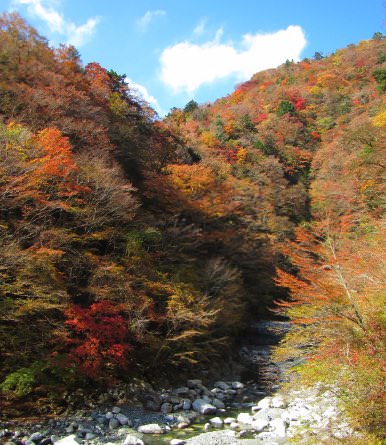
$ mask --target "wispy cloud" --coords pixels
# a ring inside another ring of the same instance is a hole
[[[146,11],[146,13],[141,17],[137,19],[137,27],[138,27],[140,31],[145,32],[147,29],[150,23],[157,17],[161,17],[166,15],[166,11],[162,10],[155,10],[151,11]]]
[[[150,94],[145,86],[141,84],[135,82],[130,79],[131,78],[126,77],[126,81],[130,89],[134,95],[144,100],[156,110],[159,115],[162,115],[163,113],[159,104],[156,98]]]
[[[33,17],[36,17],[43,21],[48,27],[51,32],[59,34],[67,39],[67,43],[80,47],[88,41],[94,33],[97,25],[101,19],[97,17],[89,18],[84,24],[78,25],[64,17],[57,9],[57,1],[53,0],[13,0],[12,7],[16,9],[23,5],[27,7],[27,13]]]
[[[196,36],[200,36],[204,34],[206,26],[207,19],[206,18],[202,18],[198,23],[196,26],[193,30],[193,34]]]
[[[254,73],[266,69],[276,67],[288,59],[299,60],[301,52],[306,44],[306,39],[301,26],[288,26],[288,28],[271,33],[244,34],[240,42],[236,44],[220,42],[223,34],[222,27],[217,31],[214,39],[202,44],[195,44],[185,41],[166,48],[160,55],[161,73],[161,79],[165,85],[171,88],[172,92],[177,93],[186,92],[191,94],[203,85],[232,76],[238,81],[248,80]]]

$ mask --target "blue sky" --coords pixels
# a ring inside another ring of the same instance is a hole
[[[73,43],[80,52],[84,63],[96,61],[106,68],[126,75],[132,86],[163,115],[173,106],[182,107],[192,98],[201,103],[214,100],[233,91],[235,85],[250,78],[252,74],[263,69],[274,67],[290,59],[299,60],[305,57],[312,57],[317,51],[327,54],[335,50],[371,37],[376,30],[385,33],[385,14],[386,6],[384,0],[232,0],[144,0],[140,1],[124,0],[0,0],[1,9],[17,11],[55,46],[61,43]]]

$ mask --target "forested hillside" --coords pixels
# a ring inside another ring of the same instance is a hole
[[[305,376],[341,383],[355,419],[376,435],[382,428],[382,350],[385,264],[384,235],[386,88],[386,44],[381,34],[328,56],[284,64],[277,69],[258,73],[228,96],[208,105],[190,101],[184,109],[173,109],[163,121],[131,92],[122,75],[93,63],[84,66],[75,47],[50,48],[47,41],[17,15],[4,14],[0,19],[0,362],[3,399],[37,393],[43,405],[63,388],[129,380],[134,375],[153,380],[178,369],[207,368],[215,361],[226,361],[246,323],[275,311],[290,318],[295,326],[278,351],[278,356],[309,357]]]
[[[187,145],[199,155],[200,161],[186,173],[186,166],[168,166],[167,170],[173,184],[191,181],[205,171],[220,186],[208,188],[207,194],[228,197],[220,199],[221,203],[233,196],[233,215],[237,217],[237,230],[249,247],[256,240],[269,239],[270,250],[280,256],[278,260],[269,260],[276,268],[275,284],[289,292],[285,298],[276,299],[274,312],[289,317],[294,326],[277,350],[277,358],[307,359],[307,364],[298,368],[305,384],[321,382],[339,385],[338,393],[355,422],[377,436],[383,432],[385,333],[385,202],[386,106],[384,101],[386,89],[385,39],[377,32],[372,39],[340,50],[325,58],[319,54],[312,60],[304,60],[296,64],[288,61],[277,69],[258,73],[248,82],[239,85],[233,93],[211,104],[201,106],[191,101],[184,110],[173,110],[166,120],[173,131],[185,138]]]

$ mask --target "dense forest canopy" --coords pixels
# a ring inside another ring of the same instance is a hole
[[[199,105],[193,99],[182,109],[175,108],[162,120],[126,86],[125,76],[92,63],[84,66],[76,49],[71,46],[52,47],[16,13],[0,16],[0,350],[0,378],[4,394],[19,397],[32,393],[53,397],[63,387],[75,387],[92,382],[120,381],[138,375],[151,379],[166,369],[208,367],[214,360],[225,361],[247,322],[275,311],[293,321],[294,327],[277,352],[278,356],[308,357],[305,375],[333,382],[338,380],[354,389],[345,398],[351,403],[353,420],[364,423],[372,434],[378,434],[381,427],[384,292],[385,275],[384,226],[385,193],[386,57],[384,37],[378,32],[371,39],[321,57],[296,63],[289,61],[274,70],[260,72],[215,103]]]

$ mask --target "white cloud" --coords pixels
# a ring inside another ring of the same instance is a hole
[[[141,84],[135,82],[130,79],[131,78],[126,77],[126,81],[130,89],[134,95],[144,100],[149,104],[156,110],[158,114],[162,115],[163,113],[156,98],[149,93],[146,87]]]
[[[13,0],[12,5],[15,8],[21,5],[27,6],[27,12],[32,16],[37,17],[47,24],[51,32],[60,34],[66,38],[68,43],[79,47],[86,43],[93,34],[99,21],[98,17],[88,19],[86,23],[78,26],[71,21],[64,18],[63,16],[55,7],[57,3],[55,0]]]
[[[193,31],[193,34],[196,36],[200,36],[204,34],[207,20],[208,19],[204,18],[200,20],[196,26]]]
[[[167,14],[164,10],[154,10],[152,11],[146,11],[146,13],[141,17],[137,20],[137,25],[138,27],[142,32],[146,31],[150,23],[154,18],[164,16]]]
[[[164,49],[160,57],[161,71],[161,79],[165,85],[171,88],[174,93],[186,92],[191,94],[203,85],[232,76],[239,81],[248,80],[254,73],[266,69],[276,67],[288,59],[298,61],[301,53],[306,44],[306,39],[301,26],[288,26],[288,28],[271,33],[244,34],[238,48],[233,43],[220,43],[223,32],[222,27],[217,31],[214,40],[201,44],[194,44],[187,41],[179,43]]]

